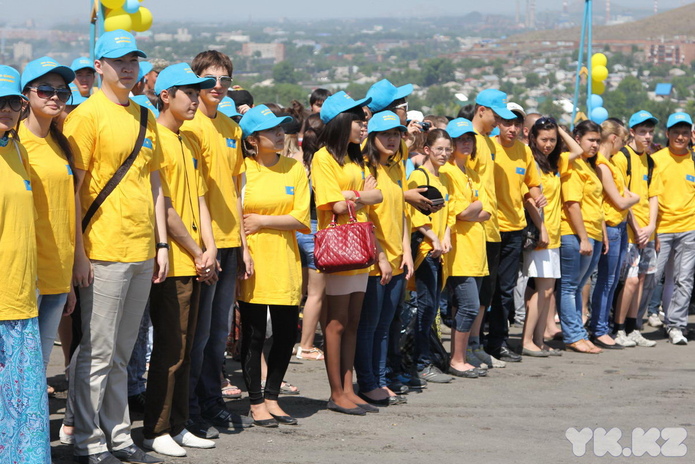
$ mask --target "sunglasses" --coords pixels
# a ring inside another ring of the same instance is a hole
[[[223,76],[206,75],[201,77],[208,79],[209,78],[215,79],[221,86],[226,87],[230,87],[233,81],[233,78],[229,76]]]
[[[49,99],[56,95],[61,102],[65,103],[69,100],[72,94],[71,90],[68,88],[55,88],[51,86],[47,85],[41,85],[36,87],[28,87],[31,89],[36,91],[38,97],[44,99]]]
[[[9,96],[0,98],[0,110],[4,110],[7,107],[9,107],[11,111],[16,112],[21,111],[23,107],[24,103],[24,99],[18,96]]]
[[[541,117],[533,124],[537,126],[542,126],[547,124],[556,125],[557,127],[557,123],[555,119],[551,117]]]

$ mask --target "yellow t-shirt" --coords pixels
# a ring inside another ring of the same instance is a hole
[[[491,218],[483,224],[486,231],[486,240],[489,242],[500,242],[501,240],[498,218],[498,205],[495,186],[495,171],[494,167],[496,147],[494,143],[489,137],[476,134],[476,155],[474,160],[469,158],[468,163],[468,168],[477,172],[481,179],[491,210]]]
[[[667,147],[652,155],[655,163],[655,170],[663,182],[663,190],[659,198],[659,213],[657,225],[657,233],[677,233],[695,230],[695,164],[689,153],[681,156],[671,153]]]
[[[50,134],[44,138],[36,137],[24,124],[20,124],[19,137],[28,154],[29,173],[31,180],[34,202],[38,216],[36,223],[38,258],[38,286],[40,294],[45,295],[68,293],[71,287],[75,242],[75,197],[73,172],[64,153]]]
[[[632,214],[640,227],[646,227],[649,223],[650,217],[649,198],[661,195],[663,191],[663,183],[661,177],[658,173],[656,167],[653,168],[651,183],[648,183],[648,154],[638,154],[629,146],[625,146],[628,152],[631,160],[631,175],[627,176],[627,160],[623,153],[618,153],[611,158],[611,162],[619,169],[629,184],[628,187],[632,192],[640,196],[640,201],[631,207]],[[628,232],[630,243],[636,243],[635,234],[631,227],[628,227]],[[649,239],[654,240],[656,232]]]
[[[543,208],[543,217],[545,226],[548,233],[549,240],[548,249],[552,249],[559,248],[561,243],[561,224],[562,206],[561,183],[559,173],[541,173],[541,182],[543,193],[549,205]]]
[[[301,300],[302,274],[299,250],[294,230],[261,229],[257,232],[247,236],[247,243],[254,262],[254,273],[249,279],[241,281],[239,299],[245,302],[259,304],[298,306]],[[252,157],[245,159],[245,181],[242,194],[244,214],[275,215],[290,215],[305,226],[299,232],[310,233],[309,190],[307,177],[303,166],[292,158],[278,156],[278,162],[270,167],[262,166]]]
[[[171,199],[173,208],[177,212],[191,237],[199,246],[203,247],[200,215],[199,198],[205,195],[207,189],[200,172],[200,149],[196,140],[189,137],[184,133],[178,135],[166,127],[158,124],[159,137],[164,157],[160,170],[164,195]],[[170,249],[169,254],[169,277],[182,277],[193,276],[197,275],[194,258],[186,249],[169,236]]]
[[[605,221],[608,226],[615,227],[627,220],[628,210],[620,210],[614,206],[607,195],[604,190],[603,203],[603,209]],[[614,182],[620,195],[623,196],[625,191],[626,186],[625,177],[616,166],[603,155],[599,153],[596,160],[596,165],[603,165],[607,166],[611,173]]]
[[[406,181],[402,162],[394,160],[387,166],[379,164],[377,168],[377,177],[378,189],[382,191],[383,201],[369,208],[369,220],[374,223],[376,237],[387,257],[392,268],[393,276],[399,275],[404,272],[400,267],[402,263],[403,255],[404,214],[405,206],[403,190]],[[378,265],[376,263],[370,270],[370,275],[375,276],[381,275]]]
[[[199,110],[193,120],[184,122],[180,131],[198,139],[202,154],[202,174],[208,189],[206,200],[210,213],[214,238],[218,249],[237,247],[241,246],[241,221],[239,217],[237,189],[233,180],[244,171],[244,163],[241,148],[242,131],[235,121],[218,111],[215,118],[209,118]]]
[[[446,228],[452,223],[450,207],[451,207],[449,194],[450,190],[449,179],[441,175],[437,176],[430,172],[424,167],[422,167],[413,171],[408,179],[408,189],[414,189],[421,185],[428,185],[437,188],[441,194],[444,200],[444,207],[438,211],[428,216],[413,207],[409,205],[411,221],[411,231],[415,232],[418,228],[429,225],[440,240],[444,239]],[[427,255],[433,248],[429,240],[426,236],[422,241],[420,245],[416,256],[413,256],[414,266],[417,269]]]
[[[563,153],[560,158],[559,166],[560,166],[562,202],[579,202],[584,224],[588,237],[601,242],[603,236],[602,225],[604,219],[602,207],[602,185],[594,171],[585,160],[580,158],[567,164],[569,153]],[[577,234],[567,215],[565,208],[562,208],[561,235],[573,235]]]
[[[472,203],[479,200],[483,203],[483,209],[489,212],[489,208],[485,203],[485,193],[478,175],[475,171],[469,170],[465,172],[453,163],[448,163],[441,168],[442,177],[446,177],[451,188],[450,193],[451,197],[450,208],[454,221],[451,232],[452,249],[445,261],[447,265],[447,276],[479,277],[488,275],[486,248],[486,236],[483,224],[479,222],[459,221],[455,219],[456,215],[462,212]]]
[[[96,212],[87,228],[83,233],[85,251],[89,259],[113,262],[139,262],[155,258],[155,227],[154,204],[150,180],[150,173],[159,169],[162,157],[154,115],[148,111],[147,131],[143,145],[125,176]],[[132,151],[140,129],[140,106],[131,101],[128,106],[122,106],[111,101],[100,90],[70,113],[64,123],[64,132],[72,147],[76,168],[86,171],[80,193],[82,218],[94,200]]]
[[[37,269],[38,265],[35,223],[36,216],[30,179],[27,170],[27,153],[21,144],[17,143],[18,153],[12,140],[5,147],[0,147],[0,217],[0,266],[6,276],[0,286],[0,320],[22,320],[38,317],[37,298]]]
[[[524,200],[522,190],[522,184],[529,188],[540,186],[540,177],[532,154],[529,148],[517,140],[512,147],[506,148],[495,142],[496,150],[494,169],[495,190],[499,212],[498,216],[499,230],[503,232],[518,231],[523,229],[526,225],[525,213],[523,204]]]

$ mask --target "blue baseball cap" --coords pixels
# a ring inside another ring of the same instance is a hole
[[[497,89],[485,89],[478,94],[475,101],[476,104],[492,109],[497,115],[506,120],[512,120],[518,118],[515,114],[507,108],[507,94]]]
[[[239,123],[239,125],[243,132],[243,139],[244,139],[256,132],[273,128],[292,120],[291,116],[278,117],[265,105],[259,105],[252,108],[245,113]]]
[[[86,57],[79,57],[72,61],[70,68],[75,72],[82,69],[90,69],[95,72],[94,63],[93,61]]]
[[[87,97],[83,97],[79,91],[77,90],[71,89],[72,91],[71,99],[67,101],[67,105],[72,106],[77,106],[84,102],[89,98]]]
[[[682,123],[686,123],[692,126],[693,124],[692,118],[689,114],[682,112],[678,112],[671,114],[668,118],[666,126],[668,129],[677,124]]]
[[[145,95],[137,95],[130,98],[140,106],[144,106],[154,114],[155,118],[159,116],[159,112],[155,106],[151,102],[149,98]]]
[[[150,62],[146,61],[140,61],[139,64],[138,82],[140,82],[145,76],[147,74],[153,70],[153,66]]]
[[[162,70],[159,74],[156,82],[154,91],[157,96],[163,91],[175,86],[180,86],[199,85],[201,89],[208,89],[214,87],[216,83],[215,78],[201,78],[196,75],[187,63],[179,63],[169,66]]]
[[[10,66],[0,65],[0,97],[14,96],[18,96],[26,100],[28,99],[21,93],[20,80],[20,76],[19,72]]]
[[[21,76],[21,88],[23,89],[32,81],[49,73],[55,73],[61,76],[65,81],[68,86],[75,78],[75,72],[69,67],[60,65],[57,61],[47,56],[45,56],[27,63]]]
[[[240,116],[242,115],[237,111],[235,102],[229,97],[224,97],[220,102],[217,109],[224,114],[230,118]]]
[[[340,91],[328,97],[324,102],[320,112],[320,117],[324,124],[328,123],[339,114],[354,108],[368,105],[372,101],[371,96],[357,101],[353,100],[348,94],[343,91]]]
[[[144,58],[148,57],[145,53],[137,48],[135,37],[130,33],[122,29],[106,32],[99,37],[95,47],[95,59],[110,58],[119,58],[133,52],[140,57]]]
[[[385,78],[371,86],[366,96],[372,99],[368,106],[375,113],[383,110],[389,106],[395,101],[406,97],[412,93],[413,89],[413,85],[409,84],[399,87],[397,87]]]
[[[368,133],[387,131],[396,128],[403,132],[408,129],[400,123],[400,118],[394,113],[390,111],[383,111],[373,115],[368,124]]]
[[[457,118],[450,121],[447,125],[446,130],[449,135],[453,140],[467,133],[475,134],[472,123],[470,120],[463,118]]]
[[[630,117],[629,122],[629,128],[632,128],[637,125],[648,121],[652,121],[655,125],[659,122],[657,118],[653,116],[649,111],[642,110],[635,113]]]

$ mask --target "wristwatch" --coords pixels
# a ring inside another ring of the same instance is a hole
[[[163,248],[168,249],[170,248],[170,247],[168,243],[164,242],[159,242],[161,243],[157,243],[155,247],[157,251],[158,250]]]

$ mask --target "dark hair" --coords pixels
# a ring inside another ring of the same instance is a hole
[[[367,159],[367,163],[373,176],[377,179],[377,167],[380,162],[380,153],[376,146],[375,139],[380,132],[372,132],[368,134],[364,147],[362,150],[363,156]],[[399,143],[399,148],[393,158],[397,160],[402,159],[401,146]]]
[[[156,108],[161,112],[164,108],[164,103],[161,97],[161,91],[160,94],[156,95]],[[174,86],[163,90],[167,90],[170,97],[175,97],[176,93],[178,92],[179,88],[178,86]]]
[[[642,122],[631,127],[630,128],[630,129],[635,130],[639,128],[645,127],[649,129],[653,129],[657,126],[656,125],[653,120],[650,119]]]
[[[586,120],[581,122],[575,127],[573,131],[573,135],[576,139],[580,139],[590,132],[596,132],[601,136],[602,132],[601,126],[594,122],[590,120]],[[591,167],[596,171],[596,155],[587,159],[587,160]]]
[[[445,130],[441,129],[436,129],[436,128],[428,131],[425,139],[423,144],[423,148],[426,147],[431,147],[438,140],[442,138],[447,139],[451,144],[453,149],[453,141],[450,135]]]
[[[241,89],[242,90],[228,90],[227,95],[234,101],[237,108],[242,105],[247,105],[250,107],[254,107],[254,99],[252,95],[249,91]]]
[[[215,50],[207,50],[196,55],[191,64],[191,68],[198,76],[206,69],[212,67],[218,67],[226,69],[230,78],[233,73],[233,65],[231,59],[227,55]]]
[[[361,107],[356,107],[344,112],[340,113],[327,123],[319,138],[320,146],[325,147],[340,165],[344,165],[346,156],[351,161],[363,167],[364,162],[359,144],[350,143],[351,123],[356,120],[363,121],[365,120],[364,112]]]
[[[319,143],[319,137],[325,126],[320,118],[320,114],[316,113],[309,116],[304,120],[303,127],[303,138],[302,143],[303,161],[306,168],[310,170],[314,153],[320,148]]]
[[[532,126],[529,135],[529,147],[533,155],[536,162],[543,173],[553,173],[557,172],[559,159],[562,152],[562,144],[559,135],[558,125],[553,118],[539,118]],[[538,133],[543,130],[555,130],[556,134],[556,145],[550,154],[545,156],[537,146],[537,141]]]
[[[333,94],[329,90],[321,88],[317,88],[310,94],[309,101],[310,107],[316,103],[320,102],[324,102],[324,101]]]
[[[473,148],[471,152],[470,157],[471,160],[475,160],[477,152],[477,138],[476,138],[474,133],[470,133],[463,134],[456,138],[457,139],[452,139],[452,144],[455,151],[455,140],[456,140],[468,135],[468,136],[472,137],[473,143]]]
[[[457,118],[464,118],[470,120],[471,122],[473,118],[475,113],[476,108],[476,104],[469,104],[460,108],[460,109],[457,115]]]

